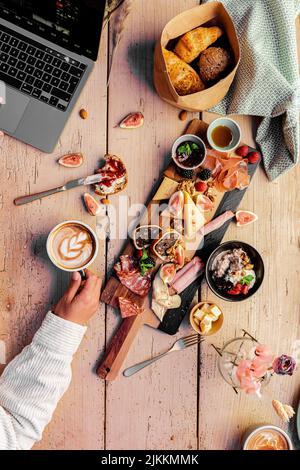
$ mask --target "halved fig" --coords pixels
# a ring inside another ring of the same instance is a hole
[[[141,112],[137,112],[135,113],[131,113],[124,118],[119,125],[120,128],[129,129],[139,128],[139,127],[143,126],[144,122],[144,117],[142,113]]]
[[[258,217],[256,214],[251,211],[242,210],[238,210],[235,215],[236,216],[237,226],[242,226],[247,225],[256,221],[257,219],[258,221]]]
[[[160,272],[160,276],[164,283],[165,282],[167,284],[171,283],[174,279],[176,274],[176,265],[173,263],[167,263],[162,266],[161,267]]]
[[[181,239],[181,235],[175,230],[171,229],[166,231],[159,237],[159,239],[152,244],[152,250],[156,256],[160,259],[164,261],[166,261],[170,259],[170,255],[169,254],[173,246],[174,247]]]
[[[83,196],[86,208],[88,211],[90,215],[95,216],[100,213],[101,209],[101,207],[99,203],[97,202],[95,198],[88,193],[85,193],[84,196]]]
[[[84,158],[82,153],[73,153],[71,154],[67,154],[59,158],[58,163],[61,165],[65,167],[75,168],[79,167],[83,164]]]
[[[139,227],[138,227],[134,230],[133,235],[133,241],[134,245],[137,250],[140,250],[144,248],[148,248],[153,242],[153,241],[157,239],[162,231],[162,230],[159,226],[155,225],[144,225]]]

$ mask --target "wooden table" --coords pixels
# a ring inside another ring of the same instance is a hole
[[[93,173],[104,154],[110,152],[122,156],[128,167],[130,178],[127,193],[132,203],[144,202],[169,156],[172,141],[184,131],[186,124],[178,120],[178,111],[161,101],[154,91],[152,81],[154,44],[167,20],[179,12],[198,4],[197,0],[168,0],[165,8],[160,0],[139,0],[128,20],[126,30],[118,51],[110,87],[106,89],[106,80],[109,45],[109,31],[104,28],[98,62],[88,84],[84,90],[53,154],[47,155],[6,136],[1,151],[0,236],[0,276],[1,282],[0,339],[6,342],[9,361],[28,343],[39,326],[49,306],[59,298],[68,284],[68,276],[52,267],[45,254],[45,240],[50,229],[61,220],[76,218],[95,226],[95,220],[86,213],[81,200],[83,192],[81,188],[18,208],[13,205],[14,197],[61,184],[70,179]],[[273,397],[296,406],[299,396],[299,376],[273,379],[262,399],[235,393],[221,378],[216,367],[216,354],[208,339],[197,352],[196,347],[164,359],[129,379],[122,376],[115,382],[105,383],[94,374],[94,366],[120,321],[117,313],[101,304],[74,361],[72,384],[60,403],[37,449],[239,449],[241,436],[250,424],[265,422],[282,425],[270,406]],[[232,223],[225,239],[241,239],[256,246],[265,260],[266,274],[263,286],[257,295],[242,304],[219,303],[225,312],[225,326],[212,340],[217,347],[239,334],[243,328],[279,353],[289,353],[299,336],[299,286],[300,280],[299,259],[299,192],[300,166],[273,183],[268,182],[262,168],[257,174],[243,202],[243,208],[257,212],[260,221],[248,227],[238,228]],[[126,362],[127,366],[165,350],[173,343],[174,338],[145,327],[132,348]],[[102,243],[98,258],[93,268],[102,278],[115,262],[124,240],[113,240],[106,245]],[[127,112],[141,110],[145,116],[145,127],[134,131],[121,130],[115,126]],[[82,151],[86,158],[82,168],[65,170],[56,163],[58,156],[73,151]],[[239,117],[244,140],[254,145],[255,121],[247,117]],[[82,121],[77,112],[83,107],[88,110],[89,119]],[[186,319],[180,329],[179,335],[191,333]],[[214,299],[204,284],[202,297]],[[209,121],[214,117],[208,113],[202,113],[202,118]],[[111,202],[117,207],[119,198],[113,197]]]

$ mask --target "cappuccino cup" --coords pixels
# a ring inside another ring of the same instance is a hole
[[[290,438],[287,433],[280,428],[276,426],[270,425],[262,425],[257,427],[251,427],[246,433],[243,440],[243,450],[252,450],[256,451],[261,450],[293,450],[293,446]]]
[[[47,240],[46,247],[48,255],[53,264],[61,270],[69,272],[82,271],[88,267],[94,261],[98,254],[99,244],[96,234],[88,225],[80,221],[74,220],[70,220],[61,223],[54,227],[49,234]]]

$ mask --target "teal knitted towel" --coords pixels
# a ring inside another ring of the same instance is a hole
[[[291,168],[297,163],[299,152],[299,99],[300,93],[297,54],[295,19],[300,10],[300,0],[223,0],[222,2],[233,20],[238,34],[241,50],[241,61],[235,79],[226,97],[216,106],[210,110],[222,114],[239,114],[259,116],[263,118],[258,128],[256,139],[262,151],[264,168],[270,180],[274,180],[278,176]]]

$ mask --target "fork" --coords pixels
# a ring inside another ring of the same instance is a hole
[[[178,339],[169,350],[161,354],[125,369],[122,374],[126,377],[129,377],[136,373],[142,369],[153,363],[172,352],[177,351],[183,350],[189,347],[202,342],[204,338],[197,334],[194,334]]]

